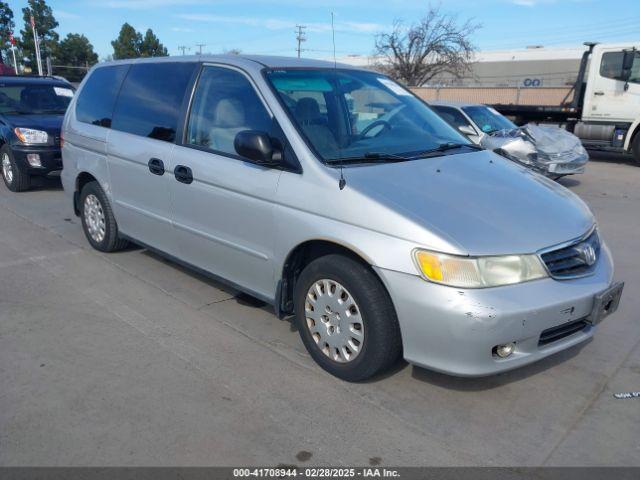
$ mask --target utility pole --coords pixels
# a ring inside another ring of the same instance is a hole
[[[202,47],[206,46],[206,44],[196,44],[196,45],[199,49],[198,54],[201,55],[202,55]]]
[[[179,49],[182,53],[182,55],[185,55],[185,51],[191,49],[186,46],[178,46],[178,51]]]
[[[301,56],[302,49],[301,48],[301,44],[306,41],[306,35],[304,31],[307,27],[303,25],[296,25],[297,30],[296,34],[297,46],[297,57],[300,58]]]

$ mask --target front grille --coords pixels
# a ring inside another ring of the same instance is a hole
[[[568,246],[542,253],[541,257],[552,277],[562,279],[586,275],[592,272],[597,262],[600,252],[600,242],[596,229],[586,238]]]
[[[547,329],[542,332],[539,339],[538,346],[542,346],[560,340],[585,329],[589,324],[583,319],[576,321],[564,324],[563,325]]]

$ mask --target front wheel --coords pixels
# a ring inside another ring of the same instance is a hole
[[[637,132],[633,141],[632,148],[632,152],[635,163],[640,166],[640,132]]]
[[[380,373],[396,362],[401,354],[401,338],[396,313],[388,293],[373,271],[361,263],[346,256],[333,254],[314,260],[302,272],[296,283],[295,292],[296,323],[303,343],[314,360],[324,369],[335,376],[348,381],[361,381]]]
[[[13,153],[8,145],[4,145],[0,150],[0,158],[2,169],[2,177],[5,184],[10,191],[17,192],[26,191],[31,187],[31,178],[28,173],[21,171],[14,158]]]

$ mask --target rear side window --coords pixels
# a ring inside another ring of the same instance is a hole
[[[130,65],[118,65],[98,68],[91,74],[81,91],[77,100],[76,107],[76,116],[79,121],[108,128],[111,126],[113,110],[118,92],[128,69]]]
[[[196,63],[179,63],[148,63],[133,65],[130,70],[124,82],[116,106],[111,128],[133,134],[170,142],[174,142],[178,125],[181,105]]]

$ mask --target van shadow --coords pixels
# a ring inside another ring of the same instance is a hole
[[[416,380],[440,387],[452,390],[469,392],[490,390],[527,379],[557,366],[577,356],[584,347],[591,342],[592,338],[588,340],[529,365],[506,372],[484,377],[456,377],[432,371],[416,366],[412,366],[411,376]]]
[[[138,245],[132,243],[126,250],[141,250],[141,254],[154,260],[160,262],[197,281],[204,283],[233,297],[236,297],[241,294],[236,290],[223,283],[188,266],[178,263],[167,257]]]
[[[262,300],[247,293],[239,291],[220,281],[196,270],[188,266],[184,265],[153,251],[132,243],[123,251],[131,251],[140,250],[142,255],[162,263],[195,280],[203,283],[211,287],[219,290],[230,296],[237,304],[242,306],[261,310],[265,313],[276,317],[274,306]],[[289,328],[291,332],[298,332],[293,316],[290,315],[278,320],[289,323]]]

